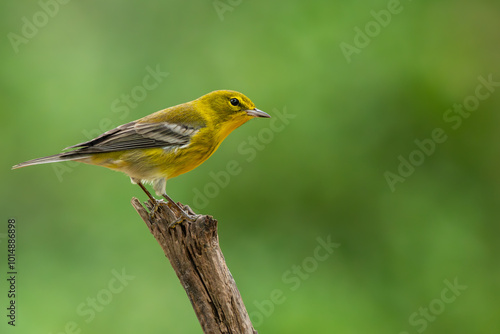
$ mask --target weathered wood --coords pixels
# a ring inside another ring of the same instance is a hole
[[[217,220],[210,216],[199,216],[195,222],[184,221],[173,228],[168,227],[175,219],[174,211],[166,203],[162,202],[154,213],[150,214],[141,204],[138,199],[132,198],[132,204],[160,245],[176,273],[190,300],[204,333],[257,333],[252,325],[238,289],[232,276],[228,269],[222,252],[219,246],[217,230]],[[190,208],[179,203],[180,207],[188,212],[193,213]],[[150,211],[153,207],[150,200],[145,204]]]

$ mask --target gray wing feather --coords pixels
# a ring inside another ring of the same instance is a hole
[[[76,153],[101,153],[133,149],[154,148],[160,147],[174,149],[189,144],[193,135],[197,133],[200,129],[183,125],[165,122],[155,123],[142,123],[132,122],[120,126],[107,132],[92,140],[69,147],[66,149],[79,148],[76,150],[65,153],[69,155]]]

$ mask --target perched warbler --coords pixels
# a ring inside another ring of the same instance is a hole
[[[115,128],[106,132],[92,140],[68,147],[63,150],[74,149],[67,152],[23,162],[12,167],[14,169],[32,165],[65,161],[71,160],[104,167],[123,172],[128,175],[133,183],[140,185],[154,204],[156,201],[142,184],[146,182],[151,183],[158,196],[163,196],[176,207],[185,218],[191,219],[166,193],[165,189],[167,180],[192,170],[209,158],[216,150],[229,133],[251,119],[257,117],[270,118],[268,114],[256,108],[251,100],[239,92],[227,90],[219,90],[207,94],[193,101],[168,108]]]

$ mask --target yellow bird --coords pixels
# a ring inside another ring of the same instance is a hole
[[[163,196],[176,207],[184,218],[193,219],[176,204],[166,193],[165,189],[167,180],[192,170],[209,158],[232,131],[251,119],[257,117],[270,118],[268,114],[256,108],[251,100],[239,92],[228,90],[219,90],[207,94],[193,101],[168,108],[115,128],[89,141],[68,147],[71,151],[24,162],[11,167],[15,169],[32,165],[65,161],[71,160],[104,167],[123,172],[128,175],[133,183],[139,185],[146,193],[153,203],[157,203],[142,183],[151,183],[158,196]]]

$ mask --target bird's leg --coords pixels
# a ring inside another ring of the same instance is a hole
[[[146,194],[152,202],[153,203],[155,203],[157,201],[144,186],[142,183],[143,182],[138,181],[140,182],[137,182],[137,183]]]
[[[185,219],[192,222],[196,221],[197,217],[197,215],[191,215],[186,212],[175,202],[165,193],[161,194],[177,209],[182,217],[181,217],[175,222],[170,225],[171,229],[172,228],[179,223],[184,219]]]
[[[152,215],[158,210],[160,202],[150,194],[150,192],[146,189],[142,183],[141,181],[137,182],[137,183],[146,194],[147,195],[154,206],[150,213],[150,215]]]
[[[167,195],[165,190],[166,184],[166,178],[160,178],[152,180],[153,187],[157,195],[162,195],[179,213],[180,217],[175,221],[168,226],[172,228],[184,220],[193,222],[197,220],[197,215],[192,216],[184,211],[182,208]],[[157,209],[157,205],[160,203],[155,199],[152,196],[145,188],[141,183],[140,180],[134,179],[133,181],[141,186],[141,187],[146,193],[152,201],[156,201],[155,210]]]
[[[175,222],[171,223],[169,227],[173,228],[174,227],[185,219],[192,222],[196,221],[197,217],[197,215],[191,216],[193,215],[190,215],[186,212],[175,202],[165,193],[163,193],[163,197],[164,197],[177,209],[181,216]],[[153,197],[150,193],[140,181],[136,182],[146,194],[154,205],[153,209],[151,210],[150,215],[154,214],[158,209],[160,204],[160,201],[159,201]]]

